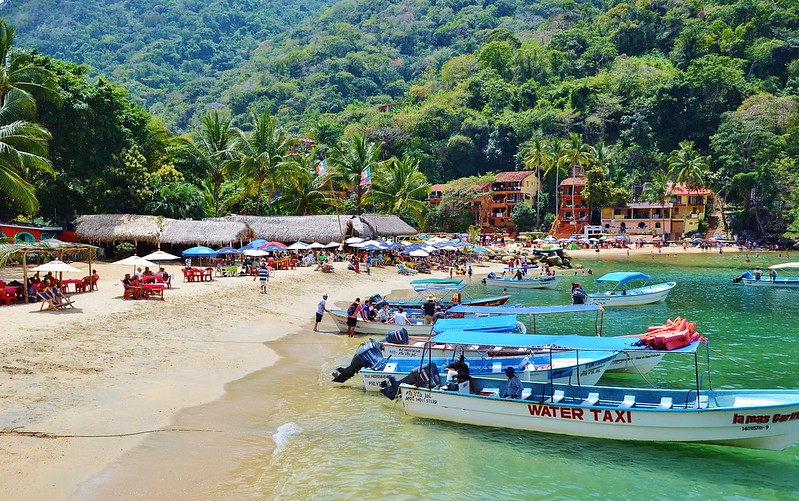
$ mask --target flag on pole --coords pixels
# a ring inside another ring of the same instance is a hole
[[[360,186],[371,186],[371,172],[370,167],[366,167],[361,173],[360,178]]]
[[[316,171],[319,176],[324,175],[328,169],[327,161],[323,159],[323,160],[318,163],[316,167]]]

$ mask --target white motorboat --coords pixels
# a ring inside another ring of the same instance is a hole
[[[537,289],[552,288],[557,285],[559,276],[549,276],[527,277],[515,278],[517,277],[500,277],[491,272],[482,281],[485,285],[490,286],[508,288]]]
[[[649,304],[665,300],[672,289],[676,286],[676,282],[667,282],[650,285],[646,285],[651,276],[638,272],[612,272],[597,279],[597,283],[616,282],[615,288],[604,292],[587,294],[581,289],[572,290],[573,301],[577,304],[581,302],[606,306],[632,306]],[[634,281],[642,281],[643,285],[633,288],[627,288],[627,284]]]
[[[748,286],[786,288],[799,288],[799,262],[789,262],[773,265],[768,268],[769,272],[766,276],[756,276],[749,272],[746,272],[733,281],[739,281],[744,285]],[[782,273],[787,271],[791,275],[785,276],[781,276]]]

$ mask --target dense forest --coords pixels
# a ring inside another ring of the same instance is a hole
[[[252,133],[258,124],[254,117],[268,117],[282,130],[315,140],[315,160],[343,155],[342,148],[358,140],[379,150],[376,160],[414,165],[431,183],[507,169],[541,169],[548,194],[568,170],[567,153],[590,146],[584,167],[601,167],[603,187],[622,189],[646,183],[648,196],[658,199],[657,186],[674,177],[713,188],[733,230],[764,234],[796,233],[799,221],[799,140],[799,5],[785,1],[658,1],[583,3],[566,0],[477,2],[464,0],[398,2],[349,0],[340,2],[262,43],[244,44],[228,66],[204,62],[221,71],[205,78],[195,93],[168,95],[162,108],[148,103],[166,125],[160,130],[192,130],[195,142],[213,123],[209,109],[218,124]],[[286,211],[290,209],[245,199],[233,176],[208,180],[191,155],[179,155],[180,148],[164,147],[158,161],[173,168],[183,180],[214,200],[209,211]],[[70,39],[72,57],[48,47],[59,47],[54,36],[49,45],[26,38],[26,44],[58,57],[77,61],[75,46],[93,47],[97,40],[116,37],[111,33],[93,38],[78,33]],[[108,81],[135,67],[146,73],[147,64],[163,60],[148,53],[129,61],[106,61]],[[169,36],[192,41],[196,25],[175,23]],[[152,99],[138,90],[146,75],[139,75],[129,88],[135,99]],[[92,168],[105,168],[120,160],[120,149],[99,162]],[[146,165],[154,161],[138,139],[124,151],[136,147]],[[437,219],[418,210],[413,221],[420,224]],[[228,16],[235,19],[244,5],[230,2]],[[104,80],[83,80],[88,87],[102,84],[124,93]],[[286,189],[271,181],[270,200]],[[194,18],[198,9],[187,8],[184,15]],[[180,115],[168,111],[169,107],[182,107]],[[66,212],[86,211],[75,205]],[[148,173],[162,168],[147,165]]]

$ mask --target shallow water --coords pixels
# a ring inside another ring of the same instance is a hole
[[[244,431],[217,444],[227,469],[225,480],[206,493],[214,497],[302,499],[486,499],[675,499],[783,499],[799,497],[799,445],[780,452],[697,445],[647,444],[580,438],[468,426],[405,417],[400,404],[362,390],[358,376],[345,386],[331,384],[329,374],[337,365],[346,364],[362,339],[327,336],[307,332],[280,343],[289,356],[305,350],[317,340],[328,348],[315,350],[321,367],[289,367],[291,357],[278,363],[277,370],[262,371],[228,386],[228,396],[213,404],[237,408],[236,421],[227,420],[227,427]],[[595,278],[608,271],[642,271],[652,275],[652,282],[673,281],[679,283],[664,304],[605,310],[604,335],[632,334],[680,315],[698,323],[698,330],[710,339],[714,387],[799,388],[799,361],[795,327],[799,306],[795,291],[751,289],[731,283],[731,278],[755,264],[766,265],[766,257],[747,265],[740,256],[729,254],[603,259],[584,262],[595,274],[577,277],[587,291],[599,290]],[[674,355],[646,376],[617,376],[601,383],[641,386],[684,386],[693,380],[693,358]],[[536,320],[537,331],[558,333],[593,332],[594,314]],[[512,304],[565,304],[571,279],[561,281],[557,290],[513,293]],[[467,291],[468,295],[491,295],[496,292],[474,281]],[[278,445],[274,451],[263,452],[266,437]],[[165,437],[154,437],[146,442],[154,450]],[[268,405],[258,400],[258,392],[269,391]],[[188,411],[180,420],[186,420],[200,408]]]

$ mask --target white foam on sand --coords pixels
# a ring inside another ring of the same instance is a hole
[[[303,433],[303,429],[294,422],[289,422],[280,426],[272,436],[276,446],[273,452],[273,457],[277,456],[283,451],[290,441],[292,436]]]

